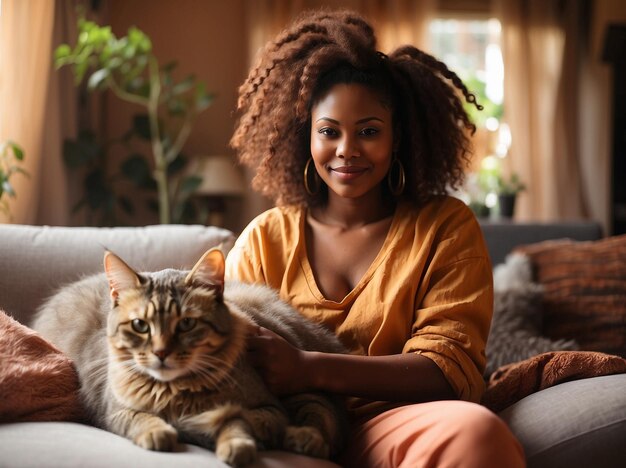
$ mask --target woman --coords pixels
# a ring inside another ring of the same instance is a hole
[[[251,338],[252,355],[267,384],[278,394],[318,389],[347,396],[354,424],[342,466],[524,466],[522,449],[504,424],[494,415],[477,404],[483,392],[484,350],[492,313],[492,279],[489,259],[478,225],[469,208],[444,193],[460,184],[470,145],[467,133],[476,130],[463,108],[459,91],[469,103],[477,103],[458,77],[442,63],[412,46],[403,46],[388,56],[376,51],[373,30],[363,18],[351,12],[317,12],[305,14],[265,49],[259,62],[240,89],[238,108],[242,116],[231,142],[242,162],[258,169],[253,185],[278,205],[256,218],[243,232],[227,259],[227,276],[245,281],[269,284],[304,315],[333,329],[352,353],[340,355],[307,352],[297,349],[264,328]]]

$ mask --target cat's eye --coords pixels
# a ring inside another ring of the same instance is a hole
[[[131,325],[134,331],[138,333],[144,334],[148,332],[149,330],[149,324],[143,320],[139,319],[136,319],[132,320]]]
[[[186,332],[191,330],[196,326],[197,320],[194,318],[187,317],[179,321],[177,325],[177,329],[182,332]]]

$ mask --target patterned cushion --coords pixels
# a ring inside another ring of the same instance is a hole
[[[583,350],[600,351],[626,357],[626,235],[610,237],[596,241],[579,242],[568,240],[548,241],[520,247],[514,251],[530,256],[533,267],[534,279],[543,287],[544,293],[542,301],[544,333],[552,338],[562,338],[575,339]]]

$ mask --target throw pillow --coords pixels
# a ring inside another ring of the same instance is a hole
[[[0,423],[24,421],[79,421],[83,418],[79,399],[79,383],[77,374],[70,359],[34,331],[21,324],[0,310]]]
[[[566,240],[549,241],[520,247],[515,250],[529,257],[533,266],[534,278],[543,288],[542,305],[544,321],[544,333],[553,338],[566,338],[575,339],[583,350],[604,352],[626,357],[626,235],[605,238],[597,241],[578,241]]]
[[[542,287],[531,280],[532,274],[530,262],[527,256],[513,254],[508,256],[505,263],[497,266],[494,270],[494,312],[486,350],[487,356],[487,363],[484,375],[487,378],[501,366],[520,361],[545,352],[560,350],[574,350],[579,348],[573,340],[560,340],[554,341],[542,335],[541,301],[542,293]]]

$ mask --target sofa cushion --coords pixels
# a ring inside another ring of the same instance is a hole
[[[23,324],[29,324],[32,316],[37,307],[61,285],[78,279],[84,275],[102,271],[104,249],[109,249],[122,257],[131,266],[142,271],[152,271],[167,268],[190,269],[207,249],[221,245],[226,254],[234,244],[234,235],[225,229],[195,225],[164,225],[124,228],[55,227],[45,226],[0,225],[0,307]]]
[[[129,440],[111,433],[93,427],[75,423],[63,422],[51,422],[47,423],[20,423],[0,425],[0,467],[16,467],[111,468],[195,468],[199,467],[214,468],[229,468],[217,458],[214,453],[194,445],[179,444],[176,452],[161,452],[146,450],[134,444]],[[286,452],[270,451],[260,451],[258,461],[249,468],[292,467],[341,468],[329,461]]]
[[[570,240],[555,240],[519,247],[515,251],[528,256],[533,266],[534,278],[543,288],[542,302],[544,326],[544,333],[553,338],[575,339],[582,349],[620,355],[626,358],[626,234],[595,241],[578,242]]]
[[[78,376],[70,359],[35,332],[0,311],[0,422],[33,421],[78,421],[82,419],[82,414],[80,402]]]
[[[570,468],[613,467],[623,466],[626,459],[626,446],[624,439],[626,428],[626,374],[615,374],[563,383],[530,395],[498,414],[509,426],[523,446],[529,467],[540,468],[566,467]]]

